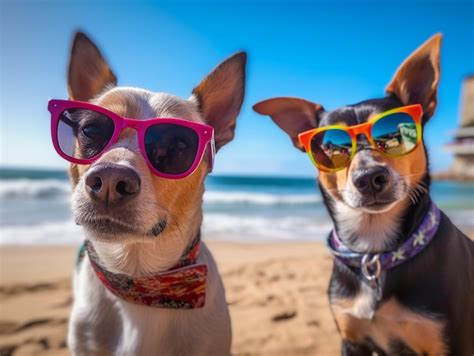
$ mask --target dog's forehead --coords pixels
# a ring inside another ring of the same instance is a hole
[[[191,100],[186,100],[174,95],[163,93],[156,93],[142,89],[125,87],[116,87],[105,92],[93,101],[94,103],[107,109],[123,117],[143,120],[153,118],[179,118],[194,121],[202,121],[196,103]]]
[[[329,112],[325,112],[322,116],[320,121],[319,126],[327,126],[332,125],[339,124],[343,123],[349,126],[357,124],[357,116],[355,111],[350,107],[343,107]]]
[[[344,124],[350,126],[360,124],[366,122],[375,115],[402,105],[400,103],[397,99],[390,97],[379,99],[372,99],[357,103],[357,104],[348,105],[322,114],[319,124],[320,127],[325,126],[339,124]]]

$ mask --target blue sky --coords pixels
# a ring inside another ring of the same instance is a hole
[[[64,167],[68,165],[54,153],[49,134],[49,117],[46,108],[48,98],[66,98],[66,68],[71,37],[74,30],[82,29],[99,45],[119,80],[119,85],[142,87],[154,91],[162,91],[188,97],[193,87],[220,61],[238,50],[245,49],[249,56],[246,100],[239,118],[236,139],[218,153],[215,173],[227,173],[297,175],[314,176],[315,170],[305,155],[295,150],[287,137],[268,118],[257,115],[251,108],[256,101],[275,96],[299,96],[322,104],[328,109],[383,95],[385,86],[400,63],[427,38],[437,32],[443,32],[442,69],[438,108],[425,133],[430,153],[432,169],[438,171],[448,167],[452,156],[442,148],[459,121],[461,80],[464,76],[474,72],[474,1],[468,1],[328,1],[299,2],[295,1],[145,2],[141,1],[127,2],[23,1],[1,1],[0,23],[1,45],[0,65],[1,165],[48,167]]]

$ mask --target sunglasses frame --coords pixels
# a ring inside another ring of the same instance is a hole
[[[168,179],[179,179],[184,178],[194,173],[204,157],[204,153],[208,148],[209,171],[212,171],[215,155],[214,132],[214,128],[206,124],[192,122],[188,120],[177,118],[157,118],[140,120],[122,117],[102,107],[86,102],[71,100],[67,100],[51,99],[48,104],[48,110],[51,114],[51,134],[54,147],[58,154],[67,161],[77,164],[85,165],[90,164],[97,160],[117,142],[121,134],[125,128],[130,128],[137,131],[139,148],[150,170],[157,176]],[[114,125],[114,131],[107,145],[96,155],[87,159],[80,159],[72,157],[62,151],[59,143],[57,130],[61,114],[67,109],[82,109],[94,111],[107,117],[113,121]],[[147,129],[152,126],[162,124],[172,124],[192,129],[198,136],[198,146],[194,160],[192,164],[188,170],[179,174],[169,174],[161,172],[154,168],[147,155],[145,147],[145,137]]]
[[[390,157],[400,157],[413,152],[422,140],[422,126],[421,124],[423,112],[422,106],[418,103],[413,105],[403,106],[386,111],[376,115],[371,119],[368,122],[352,126],[340,125],[333,125],[316,128],[300,133],[298,136],[299,141],[304,147],[313,164],[321,171],[331,173],[346,168],[352,160],[357,150],[357,136],[363,134],[366,136],[372,147],[384,155]],[[410,151],[400,154],[390,154],[385,152],[378,147],[372,135],[372,128],[376,122],[388,116],[397,113],[406,113],[412,118],[416,125],[417,139],[415,146]],[[351,155],[346,164],[340,167],[334,168],[332,169],[319,164],[315,159],[311,149],[311,142],[314,136],[319,133],[331,129],[336,129],[344,131],[351,137],[352,143]]]

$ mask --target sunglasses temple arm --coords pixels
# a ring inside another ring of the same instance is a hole
[[[215,156],[216,152],[215,145],[214,137],[212,137],[208,144],[208,151],[207,149],[208,155],[209,166],[208,164],[209,173],[210,172],[214,171],[213,170]]]

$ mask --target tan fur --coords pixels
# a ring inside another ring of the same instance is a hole
[[[339,171],[333,173],[323,172],[319,172],[319,181],[325,189],[338,199],[343,200],[339,192],[346,186],[348,179],[349,168],[346,168]]]
[[[405,105],[418,103],[422,104],[426,116],[430,118],[433,114],[437,103],[437,91],[440,75],[440,54],[442,35],[438,33],[429,39],[414,52],[402,63],[391,81],[386,88],[386,92],[395,94]],[[429,87],[423,87],[419,84],[427,84]],[[430,66],[425,65],[426,62],[431,62]],[[431,68],[432,72],[427,71],[427,68]]]
[[[193,95],[204,118],[214,121],[216,130],[222,133],[215,138],[215,146],[217,151],[225,144],[234,138],[235,120],[229,120],[230,117],[235,117],[239,114],[241,106],[243,102],[243,95],[235,95],[236,91],[243,91],[245,83],[245,71],[242,72],[242,63],[246,63],[246,54],[242,52],[231,57],[223,64],[218,67],[197,86],[193,90]]]
[[[93,244],[102,264],[108,271],[133,276],[142,276],[164,272],[175,266],[191,242],[200,231],[202,220],[202,199],[204,191],[204,182],[209,166],[207,151],[195,172],[190,176],[177,180],[159,178],[151,172],[140,150],[136,130],[127,127],[107,150],[90,165],[70,165],[70,175],[73,186],[72,208],[77,221],[83,225],[86,238]],[[204,307],[190,310],[151,308],[125,302],[109,293],[93,274],[92,268],[86,257],[76,271],[74,281],[74,301],[69,325],[68,344],[74,354],[124,354],[136,355],[165,354],[230,355],[231,335],[231,323],[222,282],[212,256],[202,241],[197,263],[209,267],[206,282],[206,303]],[[139,120],[154,118],[179,118],[208,124],[214,127],[215,139],[219,147],[232,139],[236,120],[244,95],[246,53],[238,53],[222,63],[199,85],[188,100],[170,94],[153,92],[136,88],[114,87],[116,79],[96,46],[83,33],[78,33],[74,40],[69,69],[69,88],[70,98],[89,101],[125,118]],[[140,191],[130,202],[122,206],[121,212],[102,212],[97,209],[86,185],[88,170],[103,163],[123,166],[134,171],[140,178]],[[130,228],[114,233],[97,231],[90,222],[105,218],[109,221]]]
[[[416,184],[418,184],[425,173],[427,168],[426,156],[424,147],[421,143],[410,153],[402,157],[388,157],[378,153],[374,152],[373,155],[377,161],[390,168],[396,171],[411,189],[415,189]],[[356,154],[348,167],[333,173],[323,172],[319,172],[319,180],[325,189],[338,199],[342,199],[340,192],[346,189],[354,189],[352,180],[349,178],[354,170],[356,170],[359,164],[359,156]]]
[[[207,154],[194,174],[178,181],[160,178],[150,173],[147,164],[137,149],[131,161],[132,166],[138,171],[141,177],[147,177],[153,190],[154,197],[157,202],[166,201],[168,206],[165,210],[172,220],[168,228],[176,228],[181,223],[186,223],[175,218],[183,215],[182,211],[195,210],[202,203],[203,185],[204,178],[207,171]],[[151,93],[135,89],[130,91],[125,88],[112,89],[93,100],[94,104],[101,106],[123,117],[140,120],[157,117],[171,117],[184,116],[192,120],[198,117],[197,111],[191,114],[179,115],[179,112],[191,112],[192,109],[175,110],[180,106],[170,100],[166,103],[154,108],[145,100],[153,98]],[[87,171],[91,165],[79,165],[71,164],[70,169],[70,175],[76,184]],[[99,161],[118,162],[123,158],[123,151],[113,149],[102,157]],[[118,141],[137,141],[136,131],[132,129],[126,129],[121,134]],[[201,223],[199,220],[187,223]]]
[[[143,112],[143,107],[146,102],[145,98],[141,96],[132,94],[122,90],[111,90],[97,99],[93,101],[96,105],[101,106],[125,118],[140,119],[146,118]]]
[[[71,183],[73,188],[78,184],[80,177],[79,166],[75,164],[71,164],[68,171]]]
[[[402,177],[406,178],[406,182],[412,189],[420,181],[426,169],[426,157],[422,143],[413,151],[409,154],[403,157],[396,157],[394,158],[383,155],[375,151],[373,153],[374,160],[392,168]],[[352,182],[349,178],[352,172],[357,168],[360,163],[358,154],[356,154],[348,167],[333,173],[320,172],[319,176],[319,180],[325,189],[333,193],[337,199],[342,199],[339,192],[345,189],[354,189]],[[373,113],[367,118],[367,122],[371,121],[373,117],[380,113]]]
[[[357,308],[363,302],[360,296],[353,299],[337,299],[332,301],[331,306],[337,325],[342,337],[347,340],[353,342],[364,342],[366,338],[370,337],[374,342],[386,352],[389,352],[389,343],[393,340],[398,340],[404,343],[412,349],[418,354],[426,353],[429,355],[444,355],[446,352],[446,346],[443,339],[443,329],[444,325],[442,321],[414,312],[402,306],[397,300],[393,298],[382,304],[377,310],[372,320],[359,318],[354,315]]]
[[[117,79],[98,49],[83,33],[77,33],[74,39],[71,54],[68,75],[68,87],[69,97],[75,100],[88,101],[107,86],[112,86],[117,83]]]
[[[269,115],[276,124],[289,135],[295,147],[304,152],[304,148],[300,143],[298,139],[298,134],[316,127],[316,116],[318,111],[322,110],[322,106],[304,99],[289,97],[278,97],[259,102],[253,106],[253,109],[261,115]]]
[[[394,180],[399,182],[393,187],[397,194],[398,198],[384,213],[374,214],[362,208],[352,207],[349,203],[352,196],[357,195],[357,190],[351,178],[353,171],[364,165],[361,153],[355,155],[348,168],[332,173],[321,172],[319,176],[320,183],[335,200],[340,235],[355,235],[360,237],[352,247],[357,252],[379,252],[391,248],[398,231],[398,222],[418,189],[423,189],[418,186],[426,169],[426,160],[423,145],[419,145],[414,151],[404,157],[391,158],[374,151],[370,153],[370,160],[375,164],[388,167]]]
[[[323,188],[331,197],[331,209],[332,217],[336,222],[338,236],[354,251],[361,253],[377,253],[395,248],[401,227],[401,220],[409,205],[416,204],[419,194],[427,188],[423,184],[422,179],[428,168],[424,147],[421,142],[416,149],[402,157],[389,158],[374,150],[360,150],[354,156],[349,166],[334,173],[319,172],[319,181]],[[389,342],[398,339],[408,345],[418,354],[426,352],[432,355],[443,355],[446,351],[446,346],[443,342],[443,323],[432,318],[418,314],[403,307],[393,298],[377,308],[373,299],[373,293],[368,293],[361,282],[361,292],[356,298],[331,300],[333,313],[343,338],[353,342],[365,343],[367,337],[388,352]],[[440,67],[439,63],[441,40],[441,35],[437,34],[431,38],[403,62],[386,89],[387,94],[394,95],[404,105],[421,104],[424,112],[423,124],[433,115],[436,105],[437,88],[440,76]],[[294,141],[299,133],[317,126],[315,113],[308,109],[308,102],[303,99],[273,98],[257,104],[253,107],[259,113],[270,116]],[[390,175],[390,191],[393,195],[390,202],[382,209],[372,209],[365,204],[352,180],[354,171],[362,172],[369,167],[385,167]],[[285,105],[292,105],[292,110],[286,110]],[[275,101],[279,106],[267,105]]]
[[[406,155],[402,157],[386,157],[385,162],[393,169],[399,173],[402,178],[408,183],[410,187],[414,189],[416,185],[421,181],[421,179],[427,170],[427,165],[425,149],[421,142],[413,151]]]
[[[96,162],[126,163],[134,168],[142,179],[143,189],[147,189],[148,193],[142,194],[137,203],[138,207],[142,206],[153,207],[149,210],[144,209],[140,217],[140,225],[150,228],[158,219],[163,218],[167,220],[167,231],[182,240],[184,236],[193,236],[198,231],[184,231],[183,226],[200,226],[202,219],[201,205],[204,188],[203,182],[208,170],[207,154],[194,174],[179,180],[171,180],[158,177],[151,173],[137,146],[137,132],[131,128],[122,132],[117,143]],[[153,105],[147,101],[152,100],[155,94],[138,89],[126,88],[116,88],[107,91],[92,101],[96,104],[103,107],[121,116],[139,120],[157,117],[185,117],[195,121],[201,121],[196,108],[190,103],[183,100],[183,105],[189,105],[188,109],[176,104],[181,99],[160,101],[159,105]],[[79,179],[88,171],[91,165],[71,165],[70,174]],[[154,247],[163,248],[163,243],[160,239]],[[179,245],[184,244],[183,249],[188,242],[183,240]],[[133,250],[133,244],[129,244],[130,249]],[[179,113],[186,113],[184,116]],[[131,256],[127,251],[126,255]]]
[[[204,190],[203,183],[208,169],[205,157],[194,174],[179,180],[171,180],[158,177],[150,173],[145,161],[141,155],[137,155],[133,164],[138,171],[140,176],[145,177],[151,181],[155,198],[157,202],[166,202],[166,210],[168,214],[174,221],[169,222],[169,228],[176,229],[181,225],[189,224],[193,226],[200,226],[201,219],[190,221],[179,221],[181,217],[187,217],[183,212],[190,211],[200,211],[200,207]],[[158,111],[147,113],[146,100],[147,96],[135,95],[123,90],[113,90],[97,100],[97,104],[106,108],[121,116],[136,119],[146,119],[152,117],[173,117],[180,116],[176,109],[180,106],[170,100],[163,106],[152,108]],[[126,139],[136,140],[136,132],[130,129],[123,132],[119,140]],[[194,112],[193,115],[185,115],[192,121],[201,121],[192,119],[198,115]],[[112,156],[108,157],[113,161],[118,160]],[[200,212],[198,217],[201,218]]]

